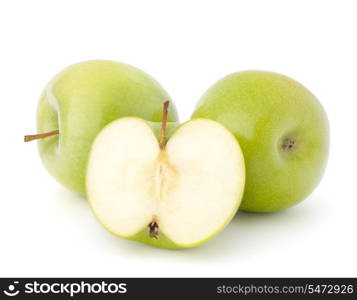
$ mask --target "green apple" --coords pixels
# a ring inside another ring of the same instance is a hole
[[[323,108],[313,94],[300,84],[292,79],[276,73],[261,71],[246,71],[229,75],[219,81],[206,91],[191,118],[207,118],[218,121],[230,130],[240,142],[246,162],[247,174],[245,192],[240,209],[245,211],[262,212],[277,211],[294,205],[306,198],[318,184],[323,174],[328,156],[329,140],[329,129],[327,117]]]
[[[170,97],[161,86],[152,78],[141,70],[129,65],[112,61],[97,60],[83,62],[73,65],[65,69],[52,79],[45,88],[40,99],[38,107],[37,126],[39,135],[27,136],[26,141],[35,138],[39,138],[39,150],[42,161],[50,174],[64,186],[73,191],[81,194],[85,194],[85,173],[88,156],[92,142],[100,130],[111,121],[124,116],[135,116],[152,121],[160,121],[162,116],[162,102]],[[174,106],[167,118],[171,121],[177,121],[177,116]]]
[[[105,228],[115,235],[163,248],[183,248],[196,246],[211,238],[227,225],[238,209],[243,193],[245,178],[244,160],[239,144],[232,134],[220,124],[211,120],[203,119],[191,120],[177,127],[172,123],[167,126],[167,136],[162,129],[160,139],[158,125],[139,118],[125,117],[110,123],[98,134],[93,144],[88,164],[86,180],[88,200],[95,215]]]

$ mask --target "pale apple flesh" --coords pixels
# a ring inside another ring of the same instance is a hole
[[[87,173],[87,194],[94,213],[101,223],[111,232],[119,236],[144,242],[155,246],[171,248],[181,248],[195,246],[210,238],[224,228],[234,215],[239,205],[243,193],[245,178],[244,160],[239,145],[231,133],[220,124],[210,120],[199,119],[185,123],[176,130],[163,148],[161,148],[158,139],[149,123],[137,118],[122,118],[106,126],[95,139],[90,155]]]

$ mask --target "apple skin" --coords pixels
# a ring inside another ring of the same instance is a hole
[[[327,162],[329,145],[329,128],[327,116],[322,106],[312,93],[299,83],[292,79],[276,73],[263,71],[245,71],[229,75],[220,80],[206,91],[200,100],[191,118],[208,118],[220,122],[230,130],[239,141],[245,158],[246,166],[246,182],[245,191],[240,209],[245,211],[256,212],[271,212],[291,207],[306,198],[318,184],[322,177]],[[291,148],[285,147],[290,139],[294,144]]]
[[[151,121],[160,122],[162,118],[162,104],[164,100],[170,100],[169,94],[152,78],[141,70],[126,64],[112,61],[100,60],[94,60],[74,64],[65,69],[52,79],[45,88],[38,104],[37,121],[38,134],[58,129],[61,134],[39,140],[38,144],[41,158],[48,172],[64,186],[70,190],[80,194],[85,194],[85,176],[87,160],[92,142],[99,131],[110,122],[118,118],[126,116],[136,116]],[[168,121],[178,121],[175,106],[171,100],[171,106]]]

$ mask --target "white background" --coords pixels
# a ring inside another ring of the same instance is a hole
[[[67,1],[13,0],[0,3],[0,75],[1,107],[0,113],[1,131],[0,163],[1,185],[0,208],[0,276],[351,276],[357,276],[356,241],[357,215],[357,71],[357,1],[302,1],[273,0],[229,1],[182,1],[119,1],[91,0]],[[98,58],[122,61],[141,68],[153,76],[165,87],[177,104],[181,121],[188,119],[200,95],[219,78],[231,72],[248,69],[261,69],[279,72],[295,78],[306,86],[320,99],[328,114],[331,126],[331,152],[327,171],[322,182],[310,197],[296,207],[275,214],[252,214],[240,213],[224,231],[209,242],[197,248],[180,251],[158,249],[112,236],[97,223],[84,199],[64,189],[47,174],[40,161],[35,143],[27,144],[22,142],[24,134],[34,133],[37,101],[42,88],[53,75],[68,65],[79,61]]]

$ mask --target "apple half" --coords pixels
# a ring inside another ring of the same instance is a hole
[[[92,146],[86,177],[88,199],[94,214],[106,229],[118,236],[143,242],[155,246],[167,248],[183,248],[196,246],[211,238],[225,227],[235,215],[242,198],[245,180],[245,171],[244,160],[241,149],[236,139],[225,127],[214,121],[206,119],[191,120],[176,128],[173,124],[167,124],[163,117],[160,138],[157,124],[133,117],[125,117],[112,122],[99,133]],[[166,131],[171,133],[169,140]]]

